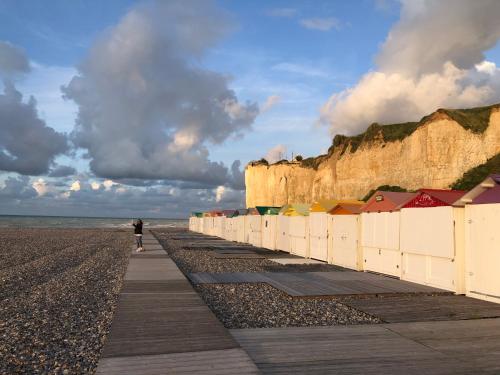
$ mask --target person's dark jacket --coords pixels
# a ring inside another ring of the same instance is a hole
[[[134,228],[134,234],[143,234],[142,231],[143,224],[142,221],[138,221],[137,224],[133,224]]]

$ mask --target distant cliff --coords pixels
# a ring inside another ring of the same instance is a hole
[[[245,170],[246,198],[246,206],[267,205],[279,206],[288,203],[309,203],[317,199],[360,199],[369,191],[383,185],[395,185],[411,190],[423,187],[434,188],[447,188],[461,178],[468,171],[500,153],[500,104],[492,106],[461,110],[441,109],[425,117],[421,121],[387,125],[372,124],[363,134],[349,137],[340,135],[336,136],[327,154],[294,162],[283,161],[269,165],[264,161],[248,163]]]

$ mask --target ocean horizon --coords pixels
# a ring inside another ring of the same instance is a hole
[[[133,218],[93,217],[63,216],[23,215],[0,215],[0,228],[114,228],[123,229],[130,228],[132,223]],[[175,218],[140,218],[143,220],[145,229],[160,228],[182,228],[188,226],[188,220]]]

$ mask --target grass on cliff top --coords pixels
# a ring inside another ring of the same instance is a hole
[[[380,191],[399,192],[405,192],[409,191],[399,186],[386,185],[382,185],[374,189],[370,190],[361,200],[367,202],[376,191]]]
[[[483,181],[488,175],[496,173],[500,173],[500,153],[495,156],[489,159],[484,163],[467,171],[463,176],[452,184],[450,186],[451,189],[464,190],[469,190],[471,189]]]
[[[500,104],[495,104],[489,106],[466,109],[438,109],[435,113],[425,116],[419,122],[409,122],[385,125],[374,123],[367,128],[365,132],[354,136],[336,135],[329,151],[333,151],[334,148],[341,146],[343,147],[341,155],[345,153],[350,144],[350,152],[353,153],[364,143],[380,138],[385,142],[389,142],[400,141],[409,136],[421,126],[428,122],[436,112],[445,114],[465,129],[477,133],[483,133],[489,125],[489,119],[491,114],[491,110],[500,106]]]

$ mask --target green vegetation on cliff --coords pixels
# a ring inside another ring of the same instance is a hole
[[[488,175],[496,173],[500,173],[500,154],[497,155],[489,159],[484,163],[467,171],[461,178],[453,183],[450,187],[451,189],[464,190],[469,190],[471,189],[483,181]]]

